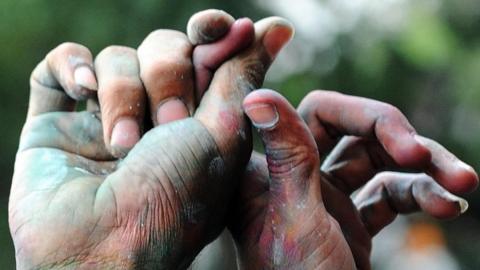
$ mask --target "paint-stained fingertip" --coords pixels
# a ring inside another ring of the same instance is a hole
[[[443,197],[450,201],[452,201],[456,203],[460,211],[460,214],[462,214],[466,212],[468,210],[469,206],[468,201],[462,198],[445,191],[442,195],[443,195]]]
[[[193,15],[189,20],[187,26],[187,34],[190,41],[193,45],[203,44],[210,43],[223,37],[229,30],[231,26],[235,20],[232,16],[224,11],[216,9],[209,9],[207,10],[201,11]]]

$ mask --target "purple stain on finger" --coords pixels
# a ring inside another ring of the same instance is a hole
[[[196,87],[199,100],[206,89],[207,89],[214,72],[222,64],[237,53],[251,44],[254,38],[254,33],[253,24],[250,19],[243,18],[236,21],[232,26],[227,34],[222,39],[210,44],[200,45],[196,47],[193,53],[193,61],[195,70],[196,82]]]

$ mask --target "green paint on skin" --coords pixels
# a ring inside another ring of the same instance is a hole
[[[15,172],[20,174],[17,177],[21,178],[23,183],[30,189],[46,190],[54,188],[61,184],[68,174],[67,164],[68,166],[68,159],[64,153],[60,150],[48,148],[43,149],[41,148],[33,148],[20,153],[17,156],[17,162]]]
[[[153,159],[157,163],[168,159],[172,166],[167,166],[171,183],[175,186],[175,190],[182,191],[188,203],[183,205],[181,223],[193,223],[194,227],[205,226],[206,213],[224,213],[223,205],[212,204],[214,198],[204,191],[205,184],[219,186],[217,182],[222,183],[226,172],[225,164],[219,154],[214,140],[202,124],[192,118],[163,127],[146,136],[120,165],[123,167],[137,159],[140,163],[144,164],[146,159]],[[101,125],[94,115],[89,113],[49,113],[35,119],[30,131],[23,139],[23,151],[18,154],[16,167],[17,177],[30,181],[27,186],[30,191],[41,189],[52,191],[64,184],[83,177],[97,179],[95,175],[100,174],[104,175],[116,168],[116,162],[100,163],[50,147],[61,147],[74,141],[73,150],[78,153],[91,142],[96,143],[102,136],[95,136],[101,133]],[[177,226],[168,226],[164,231],[159,231],[159,226],[148,228],[149,221],[145,220],[137,222],[138,226],[145,229],[150,239],[144,250],[135,252],[136,256],[142,259],[142,255],[155,253],[150,262],[144,260],[140,263],[149,263],[161,261],[163,265],[172,265],[180,258],[189,258],[193,259],[193,255],[184,256],[187,251],[181,245],[183,234]],[[51,211],[66,211],[71,214],[84,210],[77,209],[75,204],[64,205],[56,202]],[[217,217],[213,223],[207,226],[209,231],[205,235],[210,235],[220,227],[217,223],[223,218]],[[70,196],[63,192],[55,201],[69,200]],[[160,156],[147,149],[162,149],[164,154]],[[43,143],[49,143],[48,148],[38,148]],[[198,241],[194,241],[200,245],[204,240],[200,236]],[[186,134],[180,141],[177,134]],[[95,193],[92,188],[92,199]],[[137,234],[133,237],[143,237]],[[26,147],[36,147],[30,149]]]
[[[112,160],[111,156],[104,144],[102,126],[95,114],[89,112],[75,113],[65,113],[56,112],[52,113],[47,113],[30,119],[25,126],[20,143],[19,152],[28,148],[39,147],[45,147],[62,149],[68,152],[79,154],[91,159],[100,160]]]

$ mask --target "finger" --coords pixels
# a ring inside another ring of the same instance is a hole
[[[161,240],[168,243],[183,256],[169,257],[169,262],[186,264],[195,257],[196,253],[224,229],[227,209],[236,184],[225,179],[237,177],[248,160],[249,153],[247,135],[248,129],[241,106],[244,95],[258,84],[265,74],[266,68],[273,58],[267,53],[279,48],[284,42],[277,47],[267,44],[285,30],[284,26],[279,28],[278,20],[268,20],[268,24],[258,28],[258,42],[251,49],[231,60],[217,71],[209,90],[202,100],[194,118],[189,118],[156,127],[147,132],[120,165],[116,173],[110,175],[100,188],[114,189],[115,195],[123,198],[115,208],[123,213],[143,213],[146,208],[145,204],[149,204],[148,208],[159,212],[166,218],[159,229],[156,222],[146,224],[145,230],[153,232],[171,231]],[[99,196],[96,203],[102,206],[104,201],[112,200],[111,196]],[[114,209],[103,209],[108,213]],[[264,40],[268,40],[265,49]],[[264,69],[252,69],[259,66]],[[156,149],[148,152],[144,149]],[[207,186],[209,192],[204,192]],[[154,237],[160,235],[154,232]],[[122,203],[128,201],[136,203]]]
[[[189,20],[187,26],[187,35],[190,41],[193,45],[204,44],[213,42],[219,39],[225,35],[230,29],[235,20],[231,15],[221,10],[213,9],[209,9],[207,10],[201,11],[194,14]]]
[[[297,114],[294,108],[279,94],[270,90],[260,90],[250,94],[245,98],[243,106],[246,113],[250,119],[253,125],[259,129],[260,137],[265,147],[267,161],[270,178],[270,189],[271,197],[280,203],[282,208],[284,207],[297,209],[299,203],[305,202],[306,206],[312,206],[318,204],[318,200],[311,205],[307,204],[311,195],[310,188],[315,187],[318,192],[320,192],[320,183],[314,179],[319,179],[318,169],[319,161],[318,154],[314,140],[305,124]],[[320,194],[317,194],[317,199],[321,199]]]
[[[346,194],[350,194],[362,186],[374,177],[377,173],[387,169],[392,170],[399,170],[404,169],[396,163],[379,142],[375,140],[353,136],[344,136],[335,147],[322,164],[321,170],[331,176],[328,180],[332,184]]]
[[[193,78],[191,56],[192,58],[192,46],[185,35],[180,32],[169,30],[158,30],[151,33],[143,42],[138,49],[138,54],[140,65],[140,75],[146,89],[153,123],[156,125],[162,124],[188,117],[193,114],[194,108],[194,99]]]
[[[397,214],[406,214],[421,210],[432,216],[443,219],[456,217],[467,210],[468,204],[465,200],[450,193],[439,185],[430,177],[424,174],[414,174],[385,172],[378,175],[361,190],[354,200],[366,228],[372,236],[376,235],[379,231],[392,222],[395,218]]]
[[[477,188],[478,184],[478,177],[473,168],[462,161],[438,143],[428,138],[417,136],[417,139],[423,143],[428,148],[432,154],[432,160],[426,171],[431,176],[441,185],[450,191],[459,194],[469,192],[471,192]]]
[[[254,39],[254,29],[253,24],[250,19],[245,18],[236,21],[231,27],[228,33],[221,40],[217,40],[215,43],[200,45],[194,49],[193,57],[193,61],[195,72],[196,96],[198,101],[202,97],[205,90],[206,90],[215,71],[220,65],[238,52],[250,45]]]
[[[404,170],[405,168],[397,164],[378,141],[352,136],[345,136],[338,144],[326,159],[322,165],[322,170],[333,177],[331,183],[348,195],[362,186],[379,172],[386,169],[393,170]],[[475,189],[478,182],[478,178],[474,170],[436,142],[432,140],[419,136],[414,136],[431,152],[432,160],[421,170],[431,176],[441,185],[451,192],[456,193],[464,193]]]
[[[75,104],[74,100],[83,100],[92,95],[97,88],[97,82],[93,71],[92,56],[89,50],[85,47],[81,45],[73,43],[65,43],[60,45],[50,52],[46,57],[35,69],[32,73],[30,80],[31,89],[28,115],[33,116],[47,112],[58,111],[70,111],[74,109]]]
[[[125,156],[132,147],[137,143],[141,136],[142,124],[144,118],[145,96],[145,91],[142,83],[139,77],[139,66],[136,51],[130,48],[117,46],[112,46],[103,50],[97,57],[95,61],[95,66],[97,73],[99,85],[98,97],[101,111],[104,137],[105,143],[109,148],[114,156],[119,157]]]
[[[347,244],[340,230],[339,225],[327,212],[323,204],[320,181],[320,174],[318,167],[320,162],[314,139],[303,121],[288,101],[279,94],[270,90],[259,90],[250,94],[245,98],[243,106],[246,113],[254,126],[258,128],[261,140],[264,144],[270,179],[270,183],[268,196],[269,200],[268,207],[265,212],[266,220],[270,220],[262,232],[262,239],[271,239],[286,233],[290,235],[291,239],[304,239],[308,236],[311,244],[331,245],[335,246]]]
[[[245,120],[242,105],[243,98],[252,90],[260,87],[268,68],[281,48],[290,40],[293,34],[293,27],[282,18],[272,17],[260,21],[255,24],[255,42],[246,50],[223,65],[216,71],[208,91],[204,95],[195,116],[207,129],[213,136],[226,163],[231,166],[238,167],[238,160],[248,160],[250,152],[245,145],[251,144],[249,139],[250,133],[249,126]],[[234,155],[230,153],[244,153],[244,155]]]
[[[298,110],[306,122],[314,136],[321,155],[323,155],[329,151],[343,135],[352,135],[377,139],[393,159],[402,167],[415,168],[422,168],[431,161],[431,155],[427,148],[420,142],[415,137],[416,132],[402,113],[394,107],[388,104],[368,99],[357,97],[344,95],[339,93],[327,91],[314,91],[305,98],[301,103]]]

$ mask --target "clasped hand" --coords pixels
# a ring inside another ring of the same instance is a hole
[[[474,171],[436,142],[419,135],[398,110],[388,104],[327,91],[315,91],[304,98],[297,111],[278,93],[268,90],[252,91],[261,87],[266,72],[279,51],[292,38],[293,28],[286,20],[276,17],[264,19],[254,24],[248,19],[235,20],[224,12],[210,10],[195,14],[188,23],[187,35],[176,31],[158,30],[150,34],[137,49],[118,46],[107,47],[94,58],[86,47],[71,43],[62,44],[50,52],[32,73],[28,116],[21,137],[9,206],[9,219],[19,269],[172,269],[188,267],[203,247],[215,239],[227,225],[237,244],[240,267],[248,269],[369,269],[371,238],[399,214],[422,210],[440,219],[455,217],[465,210],[466,201],[450,193],[461,193],[473,190],[479,182]],[[267,151],[265,156],[251,151],[251,122],[258,131]],[[76,102],[88,99],[85,111],[75,111]],[[352,201],[350,194],[362,187]],[[417,173],[392,172],[407,169]]]

